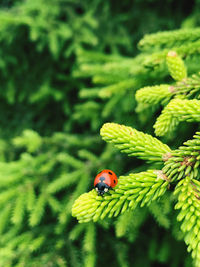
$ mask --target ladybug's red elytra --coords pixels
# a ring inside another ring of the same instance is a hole
[[[118,179],[115,173],[112,171],[108,169],[106,169],[102,171],[95,177],[94,184],[94,186],[96,190],[99,195],[103,196],[105,192],[106,192],[110,191],[108,190],[116,186],[118,182]]]

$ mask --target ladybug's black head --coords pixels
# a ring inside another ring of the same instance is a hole
[[[103,196],[106,191],[107,193],[110,188],[108,185],[103,182],[100,182],[96,184],[95,188],[99,195]]]

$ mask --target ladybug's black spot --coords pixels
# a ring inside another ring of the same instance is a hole
[[[109,171],[108,173],[111,175],[112,175],[112,172]]]
[[[115,179],[114,182],[115,183],[116,183]]]
[[[102,182],[103,184],[103,182],[105,179],[106,178],[102,176],[98,179]]]

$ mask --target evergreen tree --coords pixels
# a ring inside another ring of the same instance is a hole
[[[173,193],[173,202],[177,203],[174,208],[180,210],[176,220],[181,221],[180,229],[183,237],[196,266],[200,266],[199,209],[200,201],[199,163],[200,134],[197,127],[194,128],[195,134],[181,145],[171,148],[153,136],[124,125],[113,123],[105,123],[101,129],[100,133],[104,141],[112,144],[122,152],[146,161],[149,163],[146,171],[133,172],[129,171],[127,175],[119,177],[118,185],[103,196],[98,196],[94,189],[88,193],[81,195],[75,202],[72,209],[72,214],[78,219],[80,223],[92,221],[96,222],[107,217],[112,218],[124,213],[124,220],[129,219],[129,214],[132,213],[131,220],[134,220],[134,209],[148,205],[161,225],[166,221],[167,228],[171,229],[175,226],[162,218],[166,211],[161,206],[159,211],[160,202],[166,193],[165,201],[169,201]],[[174,80],[174,83],[146,86],[136,91],[136,100],[138,104],[138,112],[142,114],[148,112],[152,115],[151,111],[155,112],[159,105],[164,107],[154,126],[156,136],[166,136],[169,143],[181,133],[189,135],[184,128],[177,129],[180,122],[199,122],[200,112],[199,92],[200,88],[199,64],[195,65],[196,74],[190,75],[186,73],[190,71],[191,56],[199,57],[198,43],[200,36],[197,28],[163,32],[146,36],[139,42],[139,47],[145,52],[134,58],[129,66],[129,80],[125,79],[119,83],[100,89],[99,97],[108,97],[129,90],[130,71],[135,74],[134,63],[138,62],[136,75],[132,80],[136,82],[130,86],[137,88],[142,81],[137,76],[147,74],[144,64],[144,56],[148,59],[145,63],[151,67],[151,71],[157,75],[161,70],[164,79],[167,71]],[[127,64],[122,63],[121,68],[127,68]],[[184,56],[187,66],[179,55]],[[158,49],[152,54],[155,45]],[[107,69],[105,64],[103,70]],[[183,43],[178,47],[179,42]]]
[[[198,1],[191,3],[187,1],[166,1],[164,10],[161,1],[131,1],[29,0],[1,0],[0,5],[0,102],[0,231],[0,267],[87,266],[150,266],[155,263],[161,263],[172,266],[191,265],[191,260],[182,241],[183,237],[197,262],[198,244],[190,242],[198,231],[196,226],[198,186],[198,132],[194,137],[194,141],[186,142],[183,148],[179,147],[184,141],[192,138],[193,130],[184,120],[193,122],[198,119],[198,102],[186,101],[198,101],[199,37],[199,16],[197,11]],[[81,195],[92,188],[93,180],[98,171],[108,167],[121,175],[118,187],[103,198],[97,198],[93,191],[85,195]],[[148,35],[139,42],[140,54],[135,49],[136,44],[143,35],[152,32],[179,28],[182,21],[188,15],[182,26],[185,30]],[[135,161],[128,159],[110,144],[106,144],[99,136],[99,129],[107,121],[113,122],[104,125],[101,131],[103,138],[128,154],[140,158]],[[165,109],[155,124],[156,134],[164,137],[161,141],[152,136],[153,121],[161,106]],[[70,215],[74,201],[73,213],[80,221],[93,220],[98,221],[80,224]],[[175,201],[180,212],[179,219],[183,226],[176,220],[177,212],[172,208]],[[79,213],[83,203],[82,198],[90,202]],[[169,79],[169,72],[176,81],[172,85]],[[189,215],[185,216],[185,200],[188,204],[186,211],[190,210]],[[190,217],[191,228],[183,222]],[[172,5],[177,17],[171,18]],[[115,221],[107,217],[119,214]],[[178,125],[185,130],[181,137]],[[118,201],[114,211],[111,206]],[[175,195],[171,193],[175,185]],[[90,205],[93,201],[93,214]],[[184,201],[185,192],[188,196]],[[152,218],[158,222],[158,226]]]

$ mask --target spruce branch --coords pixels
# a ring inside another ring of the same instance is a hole
[[[51,209],[55,214],[61,211],[62,210],[62,206],[60,202],[54,197],[52,196],[48,196],[47,203],[48,201],[49,206]]]
[[[83,167],[84,165],[84,163],[76,158],[72,156],[65,152],[64,153],[62,152],[60,153],[58,153],[57,158],[58,161],[65,164],[69,164],[72,167],[76,169],[79,169]]]
[[[192,140],[189,140],[177,149],[172,151],[169,157],[165,160],[165,165],[162,170],[171,180],[172,182],[178,180],[185,178],[185,176],[189,176],[191,179],[200,177],[199,176],[200,154],[200,133],[196,132]]]
[[[36,196],[34,188],[32,184],[28,184],[27,197],[26,206],[28,207],[26,207],[28,211],[30,211],[34,208]]]
[[[177,52],[179,56],[184,57],[189,56],[196,55],[200,54],[200,48],[199,50],[200,44],[200,40],[198,40],[192,43],[184,43],[183,45],[177,46],[173,46],[172,49]],[[147,67],[154,67],[163,65],[164,62],[169,51],[169,49],[163,49],[162,51],[154,52],[153,54],[149,55],[147,55],[145,61],[144,59],[143,65]]]
[[[170,101],[170,103],[163,109],[162,113],[157,120],[154,126],[156,135],[158,136],[162,136],[176,129],[176,128],[181,121],[195,122],[199,122],[200,120],[200,101],[195,99],[193,100],[174,99]]]
[[[171,90],[171,86],[170,86],[166,84],[160,84],[162,85],[151,86],[147,86],[137,90],[135,97],[138,103],[140,104],[144,104],[145,109],[147,107],[154,106],[158,104],[162,104],[162,105],[166,104],[173,95],[173,90]]]
[[[150,170],[148,171],[119,177],[119,181],[117,185],[114,190],[110,190],[109,194],[105,195],[104,197],[98,196],[95,190],[93,190],[88,193],[82,194],[74,203],[72,210],[72,215],[78,219],[80,223],[84,222],[88,222],[92,220],[96,221],[100,219],[104,219],[107,215],[110,219],[111,216],[117,216],[121,213],[123,213],[127,210],[134,210],[139,204],[140,206],[149,205],[153,200],[157,199],[164,194],[167,189],[169,183],[166,176],[161,171],[155,170]]]
[[[83,250],[85,255],[84,258],[84,266],[87,267],[91,267],[95,266],[96,258],[95,248],[96,234],[96,228],[94,224],[93,223],[89,223],[86,228],[85,239],[84,237],[83,244]]]
[[[156,220],[158,224],[162,226],[167,229],[169,229],[170,225],[170,220],[168,216],[169,210],[168,210],[164,207],[163,206],[161,201],[162,201],[162,197],[161,199],[159,202],[155,201],[154,201],[149,205],[148,209]],[[168,198],[167,202],[169,203],[170,201]]]
[[[131,210],[124,213],[120,215],[116,221],[115,228],[116,236],[122,238],[120,237],[125,237],[130,241],[128,242],[133,242],[137,237],[139,234],[139,229],[142,224],[146,218],[147,216],[147,209],[141,209],[138,207],[134,209],[134,212],[131,211]]]
[[[181,180],[177,185],[174,193],[178,196],[178,201],[174,209],[180,209],[179,216],[178,214],[177,220],[182,222],[181,229],[184,233],[184,238],[186,243],[188,247],[188,252],[192,252],[191,254],[195,261],[197,266],[199,266],[200,260],[200,222],[199,218],[200,214],[200,182],[195,179],[191,179],[187,177]]]
[[[24,129],[22,136],[17,137],[13,139],[13,144],[17,147],[23,147],[23,146],[27,147],[28,152],[32,153],[38,150],[42,144],[42,139],[38,133],[32,130],[27,130],[29,129],[25,130]]]
[[[172,85],[163,84],[154,86],[147,86],[142,88],[138,90],[137,91],[135,95],[136,100],[138,103],[140,108],[139,111],[143,110],[147,108],[154,107],[159,104],[163,105],[167,104],[172,97],[183,97],[189,99],[192,97],[198,99],[200,94],[200,78],[199,74],[195,74],[197,75],[192,75],[191,77],[185,78],[181,81],[176,81],[176,83]]]
[[[185,65],[183,61],[177,54],[175,51],[169,51],[167,55],[166,60],[169,72],[173,79],[177,81],[180,81],[186,78],[187,76],[187,71]]]
[[[4,231],[8,223],[11,212],[11,204],[9,204],[5,206],[1,213],[0,218],[0,234],[1,236]]]
[[[143,37],[140,41],[138,45],[138,47],[142,50],[147,50],[156,46],[156,47],[164,45],[168,47],[171,47],[177,44],[177,43],[181,44],[183,42],[192,42],[200,39],[200,28],[195,28],[191,29],[184,29],[169,31],[165,31],[152,34],[148,34]]]
[[[134,216],[137,215],[137,208],[135,208],[134,213],[132,211],[128,211],[123,214],[120,215],[116,223],[115,228],[116,235],[117,237],[121,237],[125,236],[128,231],[128,230],[131,225],[132,228],[132,223],[134,220]],[[140,216],[138,216],[139,218],[140,218]],[[141,215],[141,219],[142,217]]]
[[[127,80],[127,79],[118,83],[110,85],[106,87],[101,88],[99,91],[98,96],[101,98],[109,98],[115,94],[122,94],[129,89],[133,89],[136,86],[137,82],[134,78]]]
[[[123,80],[126,76],[127,78],[127,72],[129,72],[131,70],[129,69],[132,64],[134,64],[135,59],[123,58],[121,56],[121,60],[119,65],[119,60],[116,60],[116,62],[106,62],[103,64],[94,64],[94,62],[92,59],[92,63],[84,63],[80,64],[80,70],[78,71],[76,70],[74,74],[77,77],[81,76],[82,77],[96,76],[97,75],[103,77],[107,77],[109,73],[110,74],[111,74],[113,78],[113,74],[114,76],[114,80],[118,74],[118,78],[117,81]],[[84,60],[85,61],[88,59],[84,57],[83,61]]]
[[[31,211],[30,216],[29,225],[33,227],[34,226],[38,225],[41,220],[42,217],[45,211],[46,201],[47,203],[46,195],[43,193],[41,193],[36,201],[34,209]]]
[[[142,159],[149,161],[147,162],[156,161],[163,161],[162,156],[167,153],[171,151],[169,147],[165,144],[164,144],[156,138],[152,137],[152,136],[136,130],[130,127],[114,123],[107,123],[103,125],[100,131],[102,138],[107,142],[112,143],[119,149],[123,152],[128,154],[130,156],[135,156]]]
[[[19,190],[19,194],[17,198],[15,206],[13,212],[12,221],[14,224],[18,224],[22,223],[23,217],[24,217],[25,205],[25,196],[26,198],[25,192],[21,191],[21,193]]]
[[[173,95],[177,95],[177,96],[181,95],[186,98],[190,99],[191,97],[199,99],[200,87],[200,78],[199,73],[191,76],[192,77],[185,78],[181,81],[177,81],[176,83],[171,86],[170,87],[169,89]]]
[[[64,188],[67,187],[72,184],[76,182],[79,178],[82,170],[79,169],[78,171],[75,171],[71,173],[63,174],[59,177],[47,185],[46,192],[48,192],[50,194],[54,194]]]
[[[77,240],[84,230],[85,230],[86,226],[85,224],[76,224],[71,231],[69,235],[69,239],[73,241]]]

